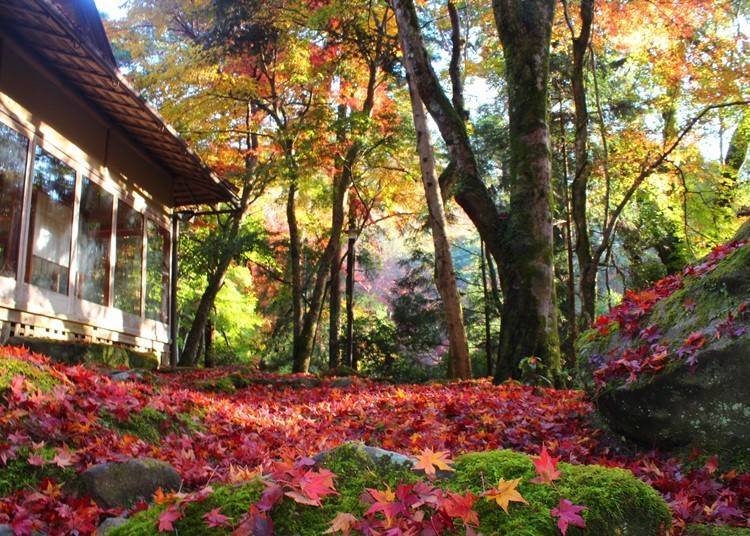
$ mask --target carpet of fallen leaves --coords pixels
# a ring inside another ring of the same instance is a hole
[[[688,468],[677,460],[652,452],[639,452],[606,437],[589,423],[593,408],[581,392],[507,384],[495,386],[484,380],[438,385],[391,385],[357,379],[348,387],[333,387],[329,380],[309,389],[255,384],[227,395],[200,391],[200,382],[227,374],[227,369],[157,374],[144,380],[113,382],[108,376],[82,366],[51,365],[46,358],[17,349],[1,350],[50,367],[60,382],[51,392],[40,393],[18,376],[0,400],[0,466],[22,456],[35,465],[51,464],[81,471],[95,463],[147,456],[166,460],[180,472],[188,489],[200,489],[203,485],[229,479],[232,472],[248,471],[271,460],[290,460],[310,456],[350,439],[414,455],[428,448],[452,454],[505,447],[537,455],[543,447],[564,461],[624,467],[659,490],[670,504],[678,528],[689,522],[750,525],[750,475],[719,471],[715,457]],[[92,532],[105,513],[90,501],[71,497],[56,483],[45,481],[36,489],[25,489],[0,500],[0,523],[10,523],[22,535],[37,529],[54,535],[75,529],[83,533]],[[200,430],[169,431],[169,419],[160,442],[152,444],[107,425],[102,414],[124,421],[147,407],[176,419],[181,415],[200,416]],[[43,447],[57,453],[50,461],[39,455]]]

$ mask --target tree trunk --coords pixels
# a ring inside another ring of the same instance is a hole
[[[560,355],[556,311],[553,263],[553,234],[551,204],[551,169],[548,121],[548,90],[550,38],[556,0],[493,0],[493,9],[504,52],[508,90],[510,146],[510,204],[507,240],[509,255],[505,260],[506,267],[504,283],[505,293],[500,349],[503,359],[498,363],[495,378],[496,383],[520,376],[519,363],[523,358],[534,356],[541,358],[554,374],[559,370]]]
[[[292,302],[293,346],[293,372],[303,372],[300,368],[305,364],[296,362],[300,350],[303,316],[303,284],[301,250],[301,239],[296,214],[296,194],[297,188],[296,181],[292,181],[289,187],[287,198],[286,210],[287,222],[289,230],[289,256],[291,280]]]
[[[596,278],[599,264],[593,258],[587,216],[587,200],[588,184],[591,171],[588,147],[588,123],[589,119],[584,80],[585,57],[590,43],[593,14],[594,0],[582,0],[580,7],[581,28],[577,36],[565,4],[565,17],[571,33],[573,54],[573,64],[570,77],[573,94],[575,118],[575,133],[574,146],[575,172],[572,183],[571,194],[572,215],[576,230],[575,249],[581,272],[580,288],[581,294],[581,305],[585,325],[590,324],[593,320],[596,304]]]
[[[414,66],[413,80],[421,98],[435,121],[449,151],[451,163],[441,175],[440,186],[451,193],[475,225],[492,256],[496,259],[505,296],[502,318],[501,341],[499,347],[501,368],[496,379],[519,375],[517,364],[525,357],[536,354],[556,376],[560,365],[552,268],[552,237],[550,195],[550,170],[546,108],[549,46],[554,0],[514,1],[496,2],[495,10],[501,26],[507,26],[511,31],[503,31],[510,90],[512,151],[511,173],[512,179],[511,205],[506,211],[498,207],[481,179],[464,121],[443,91],[423,42],[413,0],[393,0],[401,35],[407,55]]]
[[[209,317],[205,327],[204,340],[204,366],[207,368],[212,368],[214,364],[213,357],[213,323]]]
[[[445,313],[450,347],[450,356],[449,371],[452,378],[465,379],[471,378],[471,365],[467,340],[463,320],[463,315],[448,238],[446,232],[447,225],[440,188],[435,171],[434,157],[424,107],[413,81],[415,75],[413,66],[408,54],[408,47],[404,45],[405,62],[411,100],[414,124],[417,138],[417,147],[420,160],[421,175],[428,207],[428,219],[432,234],[435,256],[436,282],[442,300]]]
[[[493,368],[492,353],[491,327],[489,293],[487,282],[486,255],[485,254],[484,242],[480,240],[480,262],[482,282],[484,318],[485,338],[486,368],[486,375],[491,377]]]
[[[355,252],[356,242],[356,237],[349,236],[348,241],[347,256],[346,279],[346,342],[345,365],[356,370],[356,364],[354,354],[354,338],[353,333],[354,311],[354,273],[356,265],[356,256]],[[350,202],[349,213],[349,228],[353,229],[356,223],[355,218],[355,213],[353,207]]]

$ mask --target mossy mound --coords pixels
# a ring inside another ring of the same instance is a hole
[[[688,450],[696,448],[704,452],[718,453],[723,462],[741,463],[750,459],[750,402],[746,394],[750,380],[750,243],[738,248],[720,261],[713,270],[701,276],[685,276],[681,288],[657,302],[639,322],[642,334],[628,335],[611,323],[608,334],[590,330],[579,339],[579,378],[612,429],[643,445],[667,449]],[[666,348],[668,356],[661,369],[654,373],[645,368],[635,373],[634,379],[626,373],[599,385],[594,381],[597,369],[640,351],[647,357],[659,352],[657,348]],[[692,336],[697,342],[694,348],[688,346]],[[653,335],[643,336],[647,328]]]
[[[44,366],[28,360],[11,356],[0,352],[0,393],[10,388],[14,377],[19,376],[23,376],[27,382],[44,392],[50,391],[55,385],[60,383],[58,377],[52,373]]]
[[[71,468],[60,468],[50,463],[40,466],[35,466],[28,463],[28,457],[31,453],[29,449],[21,449],[18,453],[16,458],[8,461],[7,465],[0,467],[0,497],[5,497],[19,490],[38,487],[39,483],[46,479],[60,483],[69,481],[75,477],[75,471]],[[48,447],[43,447],[33,453],[50,462],[56,454],[55,450]]]
[[[595,466],[558,465],[562,475],[554,486],[529,483],[536,473],[530,456],[509,451],[492,451],[461,456],[455,460],[455,473],[449,478],[436,481],[436,485],[457,492],[473,491],[476,495],[496,483],[499,478],[524,478],[519,490],[528,501],[528,505],[513,503],[508,515],[493,502],[481,498],[474,504],[482,522],[478,530],[485,535],[558,535],[555,519],[549,514],[563,496],[588,509],[583,513],[587,526],[585,530],[570,527],[569,535],[659,535],[670,526],[670,511],[658,493],[626,471]],[[357,517],[362,516],[369,507],[359,499],[367,488],[384,489],[387,485],[394,489],[400,484],[415,482],[423,477],[411,470],[409,464],[398,464],[385,457],[375,459],[368,454],[361,443],[348,443],[325,454],[320,463],[335,474],[335,486],[340,495],[328,496],[320,507],[304,506],[286,498],[271,511],[277,534],[320,535],[330,528],[332,519],[340,512],[350,513]],[[264,486],[258,480],[237,486],[219,486],[207,500],[186,506],[184,517],[174,525],[180,535],[229,534],[232,529],[208,529],[203,518],[204,514],[217,507],[235,523],[261,495]],[[108,534],[134,536],[154,533],[159,514],[166,506],[158,506],[134,516],[128,523]]]
[[[53,360],[70,365],[83,364],[92,364],[101,365],[112,368],[119,368],[123,367],[156,370],[159,366],[159,359],[155,354],[138,352],[127,348],[104,344],[82,343],[45,339],[12,337],[7,343],[13,346],[24,346],[34,352],[49,356]]]

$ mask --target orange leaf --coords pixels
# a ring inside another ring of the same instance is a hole
[[[349,534],[352,528],[357,521],[356,517],[349,513],[339,512],[333,520],[330,528],[323,533],[326,534],[332,534],[338,532],[342,533],[346,536]]]
[[[415,469],[422,469],[428,475],[436,475],[436,468],[440,470],[453,471],[452,467],[450,467],[453,461],[449,459],[449,452],[445,451],[433,451],[427,447],[417,458],[417,461],[414,466]]]
[[[490,501],[494,500],[507,514],[510,501],[511,502],[520,502],[525,504],[529,504],[516,489],[522,479],[516,479],[507,481],[501,478],[498,483],[497,487],[488,491],[483,494]]]

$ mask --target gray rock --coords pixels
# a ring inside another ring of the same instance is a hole
[[[0,524],[0,536],[14,536],[14,532],[11,526],[6,524]]]
[[[98,527],[96,532],[96,536],[104,536],[116,528],[125,525],[128,521],[128,519],[123,517],[111,517],[104,520]]]
[[[605,362],[621,358],[625,349],[636,349],[647,343],[636,336],[631,338],[617,330],[609,335],[584,334],[579,341],[579,377],[611,428],[632,440],[649,447],[655,446],[666,450],[695,448],[708,453],[717,453],[723,462],[746,459],[750,453],[750,396],[747,389],[750,384],[750,312],[737,313],[741,304],[750,303],[750,245],[746,245],[722,260],[714,270],[702,276],[685,278],[683,287],[657,303],[639,324],[641,328],[656,326],[658,343],[669,347],[670,355],[664,369],[654,374],[643,372],[629,385],[622,376],[598,389],[594,381],[594,371]],[[706,342],[691,356],[697,362],[692,366],[676,353],[694,331],[703,334]],[[730,312],[734,314],[731,334],[726,331]],[[722,328],[724,333],[717,339],[716,334]]]
[[[134,381],[142,380],[144,376],[140,372],[133,370],[124,371],[116,372],[110,375],[110,379],[115,382]]]
[[[128,507],[141,498],[149,500],[157,489],[161,488],[165,491],[176,490],[180,488],[182,481],[180,476],[172,466],[165,462],[148,458],[134,459],[124,462],[113,462],[96,465],[81,473],[78,480],[78,490],[80,494],[91,497],[96,503],[105,508]]]
[[[384,461],[384,460],[395,464],[413,466],[415,462],[411,457],[393,451],[389,451],[378,447],[369,446],[359,441],[353,441],[342,444],[338,447],[321,452],[311,458],[319,463],[325,463],[326,458],[332,453],[341,447],[354,445],[357,449],[361,449],[373,462]]]

